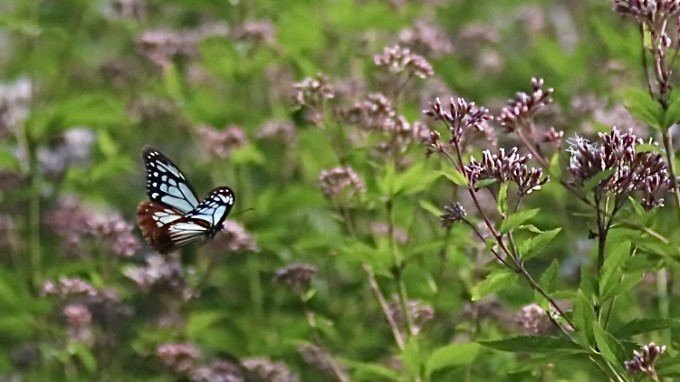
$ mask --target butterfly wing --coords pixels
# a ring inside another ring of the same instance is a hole
[[[168,158],[157,150],[146,145],[143,150],[142,155],[145,164],[147,181],[146,188],[149,199],[154,202],[159,202],[179,211],[186,214],[197,208],[199,203],[195,190],[188,182],[178,167]]]
[[[196,242],[205,241],[213,237],[222,227],[223,223],[235,202],[234,192],[226,187],[221,187],[214,190],[193,210],[185,214],[180,211],[153,201],[144,201],[139,204],[137,214],[138,223],[145,238],[152,248],[160,253],[168,253],[182,246]]]

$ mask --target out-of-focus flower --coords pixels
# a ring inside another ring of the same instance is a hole
[[[433,307],[418,300],[410,300],[406,303],[408,312],[411,320],[413,333],[414,335],[418,335],[426,323],[433,319],[435,312]],[[399,298],[395,295],[389,305],[389,311],[395,323],[401,328],[405,328],[406,324],[406,320]]]
[[[537,304],[530,304],[523,307],[515,316],[515,320],[520,326],[524,335],[541,335],[549,333],[555,327],[545,311]]]
[[[441,224],[445,228],[451,227],[454,222],[459,221],[464,219],[467,213],[461,203],[456,202],[452,202],[444,206],[444,211],[440,217]]]
[[[137,20],[144,20],[146,16],[146,3],[142,0],[113,0],[113,6],[114,10],[119,17],[126,18],[131,18]]]
[[[240,27],[235,30],[233,34],[236,39],[247,42],[254,45],[262,44],[266,46],[274,46],[276,43],[276,29],[272,22],[265,20],[247,20]]]
[[[247,370],[248,380],[258,381],[283,382],[299,382],[299,378],[293,374],[285,363],[272,361],[265,358],[250,358],[242,361],[243,367]]]
[[[411,49],[416,52],[425,56],[439,57],[453,52],[453,45],[445,33],[431,22],[423,20],[419,20],[411,27],[403,29],[399,32],[398,39],[400,44]]]
[[[654,25],[666,21],[676,14],[680,13],[680,1],[674,0],[614,0],[614,11],[624,15],[632,16],[639,22],[646,22]]]
[[[219,130],[204,125],[196,127],[196,130],[202,143],[201,147],[213,157],[218,158],[226,158],[235,150],[244,146],[248,143],[248,139],[244,131],[239,126],[230,126],[223,129]]]
[[[315,78],[307,77],[300,82],[293,85],[295,91],[293,95],[293,103],[295,107],[300,108],[305,107],[320,110],[326,101],[335,97],[335,91],[328,77],[319,72]]]
[[[136,43],[138,52],[145,57],[155,65],[162,69],[166,69],[172,62],[175,57],[182,57],[189,58],[193,57],[197,54],[194,42],[185,35],[179,32],[164,30],[150,30],[142,33],[137,39]]]
[[[281,284],[290,287],[293,291],[299,295],[303,295],[307,291],[310,286],[312,276],[317,272],[317,268],[311,265],[303,264],[292,264],[290,265],[276,270],[272,278],[272,282],[276,284]]]
[[[410,124],[403,115],[398,115],[387,97],[379,93],[371,93],[364,100],[355,102],[353,106],[345,110],[341,109],[334,110],[336,115],[342,121],[359,126],[363,130],[370,132],[377,133],[385,137],[385,141],[382,142],[377,146],[380,151],[397,153],[402,151],[410,144],[414,142],[421,143],[429,134],[429,130],[425,124],[419,121]]]
[[[189,372],[200,358],[201,354],[198,348],[192,344],[186,343],[166,343],[159,345],[156,349],[156,355],[163,364],[166,367],[176,373],[183,374]]]
[[[422,56],[411,52],[410,49],[404,48],[398,45],[394,45],[389,47],[385,47],[383,53],[374,56],[374,63],[381,68],[385,68],[390,74],[398,74],[405,73],[410,76],[414,76],[422,78],[430,77],[434,75],[434,71],[430,63]]]
[[[241,366],[235,362],[223,360],[219,360],[211,363],[194,368],[190,373],[189,377],[192,382],[247,382]]]
[[[261,139],[266,139],[277,140],[288,145],[295,145],[297,134],[295,126],[291,121],[273,119],[265,122],[260,128],[256,136]]]
[[[629,373],[644,373],[654,380],[658,380],[655,365],[659,358],[666,351],[666,346],[659,346],[652,342],[642,347],[641,351],[633,351],[634,355],[632,359],[624,361],[624,366]]]
[[[48,214],[45,219],[46,225],[56,234],[61,237],[66,250],[72,254],[82,256],[87,256],[86,239],[90,238],[97,242],[97,249],[117,256],[126,257],[132,256],[141,246],[138,239],[132,233],[134,226],[125,220],[117,213],[105,214],[87,209],[74,198],[65,198],[60,201],[59,206]]]
[[[29,107],[32,95],[31,82],[27,79],[20,79],[12,83],[0,83],[0,139],[9,135],[19,127],[27,117],[29,112]]]
[[[389,224],[382,222],[372,222],[370,226],[371,232],[374,236],[390,236],[390,230],[395,241],[400,244],[404,244],[408,241],[409,237],[408,233],[403,229],[399,227],[394,227],[390,228]]]
[[[178,296],[184,300],[188,300],[197,294],[187,285],[182,266],[180,262],[160,255],[151,255],[146,258],[147,266],[135,266],[127,268],[123,271],[124,275],[130,279],[145,293],[156,292],[162,294],[167,293],[174,296]]]
[[[543,89],[544,83],[543,79],[532,78],[532,94],[527,94],[523,92],[518,92],[513,100],[508,101],[508,104],[502,110],[499,119],[501,125],[505,128],[507,132],[514,132],[520,129],[526,129],[531,127],[534,115],[544,107],[553,101],[551,96],[554,91],[553,88]]]
[[[619,196],[619,203],[624,202],[631,193],[638,193],[642,195],[641,202],[644,208],[649,209],[662,206],[665,194],[670,191],[672,182],[668,173],[667,164],[662,155],[654,152],[636,152],[636,146],[643,143],[642,139],[635,136],[632,132],[621,134],[615,126],[610,133],[599,133],[600,142],[591,142],[584,138],[577,136],[569,142],[570,146],[567,151],[571,154],[569,169],[577,185],[583,185],[587,180],[604,171],[612,171],[611,175],[603,179],[596,187],[595,191],[602,192],[610,192]]]
[[[118,213],[106,214],[108,215],[98,214],[91,215],[87,221],[88,231],[102,247],[106,248],[114,255],[122,257],[129,257],[133,255],[139,250],[141,246],[137,237],[132,233],[134,225],[126,221]]]
[[[527,164],[531,157],[530,155],[523,156],[519,155],[516,146],[507,152],[502,147],[496,155],[487,150],[483,152],[482,162],[478,162],[472,157],[469,165],[464,166],[465,173],[471,185],[475,185],[480,181],[488,179],[494,179],[500,183],[511,182],[517,185],[517,193],[521,196],[529,194],[536,190],[539,190],[550,178],[543,175],[542,169],[538,168],[528,167]]]
[[[196,57],[198,54],[196,46],[201,41],[210,37],[226,37],[228,32],[227,24],[221,23],[216,23],[212,24],[202,24],[198,28],[191,30],[178,31],[166,30],[151,30],[145,31],[136,38],[136,47],[138,52],[159,68],[163,70],[167,69],[175,58],[181,58],[190,59]]]
[[[303,344],[298,347],[298,351],[302,357],[305,363],[317,369],[330,377],[343,381],[350,379],[345,368],[335,362],[331,354],[330,354],[324,349],[316,345],[310,344]]]
[[[89,163],[92,146],[96,139],[94,132],[90,129],[85,127],[75,127],[64,132],[59,138],[53,140],[48,147],[40,147],[37,152],[37,155],[41,170],[48,176],[52,178],[60,178],[69,167],[81,167],[85,166]]]
[[[221,229],[209,245],[214,248],[220,248],[220,250],[225,250],[231,253],[254,252],[259,252],[260,248],[252,234],[247,231],[244,226],[232,220],[228,220],[223,223],[222,231]]]
[[[338,197],[342,193],[348,197],[350,197],[356,194],[365,192],[365,187],[364,183],[357,173],[351,167],[339,167],[322,171],[319,176],[319,186],[327,199],[333,199]]]
[[[42,294],[46,296],[57,296],[61,298],[65,298],[75,296],[95,296],[99,292],[88,282],[79,278],[71,278],[61,276],[56,282],[49,280],[43,283],[42,290]]]
[[[545,132],[541,141],[545,143],[551,144],[556,148],[560,148],[562,144],[562,140],[564,132],[560,130],[556,130],[552,127],[547,131]]]
[[[67,321],[68,325],[77,327],[90,325],[92,321],[92,315],[88,308],[84,304],[77,303],[73,304],[69,304],[63,308],[63,314]]]

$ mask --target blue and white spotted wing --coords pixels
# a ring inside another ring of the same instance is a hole
[[[222,225],[229,213],[235,202],[235,196],[232,190],[227,187],[221,187],[214,189],[200,204],[197,200],[195,192],[179,169],[166,157],[158,151],[149,147],[144,147],[143,156],[147,172],[147,192],[150,199],[140,203],[137,210],[137,220],[144,237],[153,249],[160,253],[168,253],[185,245],[197,242],[204,242],[210,239],[222,229]]]
[[[176,209],[185,214],[195,209],[199,204],[198,198],[193,188],[179,169],[171,160],[157,150],[145,145],[142,155],[145,164],[147,179],[146,187],[148,196],[151,201],[159,202]]]

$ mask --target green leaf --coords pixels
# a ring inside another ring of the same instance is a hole
[[[532,258],[541,253],[556,236],[561,232],[561,228],[555,228],[555,229],[537,234],[537,235],[527,239],[520,243],[518,248],[521,259],[527,260]]]
[[[553,259],[551,264],[544,272],[540,278],[539,283],[547,293],[553,293],[557,288],[557,281],[559,270],[559,264],[557,259]]]
[[[5,169],[16,171],[19,170],[20,166],[19,162],[16,157],[16,156],[11,153],[9,149],[2,149],[0,152],[0,168]]]
[[[427,200],[422,199],[418,201],[420,207],[424,210],[430,213],[434,216],[438,218],[442,215],[442,210],[437,207]]]
[[[576,352],[583,352],[584,350],[574,343],[565,338],[559,337],[535,336],[520,336],[494,341],[481,341],[477,343],[487,347],[502,351],[516,353],[520,352],[533,353],[542,353],[558,351]]]
[[[668,128],[674,124],[680,121],[680,97],[678,91],[674,90],[671,95],[671,103],[664,113],[664,122],[663,127]]]
[[[636,335],[653,331],[680,327],[680,320],[675,319],[653,318],[647,318],[643,319],[634,319],[618,327],[611,332],[617,338],[629,338]]]
[[[467,185],[467,180],[464,174],[454,168],[448,168],[444,170],[437,171],[435,172],[444,176],[455,184],[459,186],[466,187]]]
[[[494,184],[498,182],[497,181],[495,178],[492,178],[488,179],[484,179],[479,181],[474,184],[474,188],[478,190],[481,189],[485,188]]]
[[[611,363],[615,365],[623,364],[623,357],[625,353],[623,346],[610,334],[605,331],[598,323],[594,323],[593,328],[594,335],[598,350],[599,350],[603,357]]]
[[[386,378],[393,381],[402,381],[401,374],[392,369],[386,367],[376,363],[365,363],[346,360],[343,360],[342,363],[350,368],[354,370],[354,377],[358,380],[381,380],[378,378]]]
[[[594,311],[592,302],[583,294],[583,291],[579,290],[574,304],[573,315],[575,330],[575,336],[583,348],[588,348],[594,345],[595,341],[593,335],[593,324],[596,323],[596,316]]]
[[[408,341],[403,350],[401,354],[401,358],[404,365],[410,376],[415,377],[420,376],[421,372],[422,363],[420,350],[417,338],[412,336]]]
[[[453,344],[445,345],[433,351],[426,363],[426,375],[428,380],[434,372],[441,369],[464,366],[473,363],[479,351],[480,345],[476,343],[455,343]]]
[[[168,95],[174,102],[178,104],[182,104],[184,98],[182,81],[181,76],[175,64],[171,63],[163,72],[163,84],[166,91]]]
[[[623,96],[624,100],[623,101],[624,105],[634,117],[651,127],[658,130],[663,127],[664,115],[661,107],[647,92],[637,88],[626,89]]]
[[[605,260],[600,273],[599,288],[600,302],[604,302],[604,296],[609,294],[620,281],[624,273],[624,269],[623,265],[630,255],[630,251],[629,251],[631,243],[627,240],[610,240],[605,251]]]
[[[584,182],[583,189],[587,191],[591,191],[598,186],[604,181],[612,176],[616,170],[616,169],[611,168],[606,170],[598,172]]]
[[[523,210],[508,216],[505,220],[503,220],[500,226],[500,233],[506,233],[518,227],[527,221],[535,216],[541,209],[531,209],[529,210]]]
[[[498,195],[497,208],[501,215],[505,215],[506,212],[508,207],[507,201],[508,183],[503,183],[499,189]]]
[[[71,341],[68,346],[68,353],[76,356],[84,366],[87,371],[92,374],[96,372],[97,368],[97,361],[91,350],[81,343],[76,341]]]
[[[473,287],[471,292],[472,296],[471,297],[472,301],[476,301],[490,294],[498,291],[517,281],[518,277],[516,273],[506,269],[499,269],[490,273],[484,280]]]
[[[200,337],[201,334],[205,332],[210,328],[214,326],[226,317],[224,313],[217,311],[195,311],[189,315],[189,317],[186,328],[187,337],[194,339]]]

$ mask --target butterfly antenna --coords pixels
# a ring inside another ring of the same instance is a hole
[[[253,211],[256,209],[252,207],[236,212],[231,216],[234,217],[241,215],[246,212]]]

